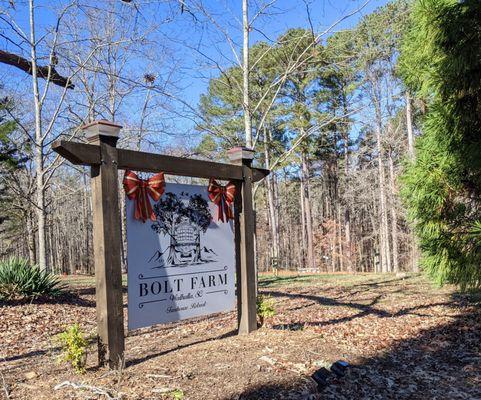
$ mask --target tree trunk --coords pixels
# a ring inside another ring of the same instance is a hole
[[[305,206],[305,193],[304,182],[302,178],[302,174],[301,172],[300,190],[300,194],[301,216],[301,235],[302,243],[299,248],[299,252],[301,255],[301,268],[307,268],[306,262],[307,252],[307,242],[306,229]]]
[[[268,202],[268,210],[269,222],[271,230],[272,250],[272,257],[278,259],[279,257],[280,239],[279,234],[279,230],[276,206],[274,184],[274,177],[271,173],[266,179],[267,194]],[[265,147],[265,168],[268,169],[270,168],[270,160],[269,145],[266,140]]]
[[[284,238],[283,242],[287,244],[287,251],[288,257],[286,266],[291,266],[296,260],[296,248],[292,242],[291,238],[294,237],[294,232],[293,227],[299,224],[294,223],[292,213],[288,211],[290,209],[289,205],[291,200],[288,192],[289,186],[286,169],[284,168],[283,172],[284,186],[283,198],[283,202],[285,209],[285,214],[287,214],[287,221],[284,221]],[[302,266],[301,260],[297,260],[297,265],[296,269],[299,270]]]
[[[408,153],[411,160],[414,160],[415,156],[414,139],[412,119],[412,105],[410,93],[409,91],[406,91],[405,98],[406,96],[406,119],[408,142]],[[412,254],[411,258],[412,268],[413,272],[419,272],[418,260],[419,258],[419,251],[414,235],[411,231],[412,245]]]
[[[381,272],[387,272],[391,271],[391,258],[389,240],[389,234],[387,208],[385,175],[383,162],[384,154],[381,137],[382,127],[382,118],[379,98],[377,97],[375,83],[373,83],[374,100],[374,104],[376,116],[376,125],[375,129],[376,139],[376,143],[378,154],[378,168],[379,190],[380,216],[380,250]]]
[[[416,273],[420,273],[419,261],[420,255],[420,251],[416,241],[416,236],[413,234],[411,234],[412,247],[411,250],[411,255],[412,271]]]
[[[393,269],[395,273],[399,272],[399,266],[398,243],[398,238],[397,217],[396,204],[395,199],[397,191],[395,181],[394,166],[393,161],[392,154],[393,153],[389,152],[389,170],[391,193],[392,198],[391,203],[391,222],[392,238],[393,260]]]
[[[353,272],[355,268],[354,267],[352,252],[351,233],[350,215],[349,206],[347,203],[346,206],[344,213],[344,219],[345,239],[346,255],[347,267],[349,272]]]
[[[47,262],[46,239],[46,221],[45,198],[44,175],[44,141],[42,127],[42,106],[40,98],[37,71],[36,37],[35,32],[35,11],[34,0],[29,0],[30,45],[31,53],[33,95],[34,105],[35,137],[34,152],[36,180],[36,210],[38,230],[38,263],[41,270],[48,270]]]
[[[414,159],[414,139],[412,121],[412,114],[411,99],[409,91],[406,91],[405,97],[406,103],[406,123],[407,127],[408,145],[408,152],[411,159]]]
[[[36,248],[34,230],[31,211],[29,209],[26,214],[26,224],[28,243],[29,261],[31,265],[36,265],[37,261],[36,256]]]
[[[147,89],[146,95],[143,106],[140,119],[140,124],[137,139],[136,151],[141,151],[142,147],[142,142],[144,138],[144,125],[147,114],[147,109],[151,94],[151,90],[153,82],[151,83],[150,83]]]
[[[248,0],[243,0],[243,61],[242,65],[243,75],[243,99],[244,121],[246,147],[252,148],[253,144],[252,139],[252,124],[250,112],[249,85],[249,34],[250,28],[248,18]]]
[[[346,253],[347,267],[349,272],[353,272],[352,248],[351,239],[351,231],[350,210],[350,206],[349,202],[345,199],[344,221],[344,225]],[[349,183],[349,133],[348,129],[343,129],[343,139],[344,161],[344,187],[347,188]],[[344,91],[342,96],[344,116],[348,114],[347,101]]]
[[[339,267],[340,271],[344,271],[343,249],[342,236],[342,230],[341,211],[340,207],[338,204],[337,211],[337,221],[336,226],[338,226],[338,239],[339,259]]]
[[[315,269],[315,265],[313,243],[312,217],[311,214],[310,193],[309,182],[309,166],[308,161],[306,156],[303,151],[301,154],[301,162],[302,166],[301,177],[304,204],[305,220],[306,233],[307,251],[307,264],[310,269]]]
[[[276,237],[275,241],[277,242],[278,254],[279,258],[282,259],[281,236],[281,229],[280,225],[279,216],[281,214],[281,210],[279,202],[279,189],[277,176],[273,173],[270,174],[273,196],[274,209],[274,213],[276,225]]]
[[[54,223],[53,218],[51,218],[49,226],[51,227],[46,230],[46,239],[48,243],[50,251],[50,259],[47,265],[51,265],[52,267],[50,272],[55,273],[63,273],[63,262],[58,262],[62,259],[58,255],[64,247],[60,245],[63,243],[62,237],[59,233],[60,230],[59,223]],[[55,240],[55,235],[59,239]]]
[[[43,164],[44,158],[42,148],[36,148],[37,153],[35,158],[36,160],[36,189],[37,193],[36,198],[36,209],[38,229],[38,263],[41,270],[49,270],[47,263],[46,236],[46,221],[45,200],[44,177]]]
[[[382,156],[380,134],[380,132],[377,128],[377,134],[378,158],[379,197],[380,205],[380,252],[381,272],[389,272],[391,269],[391,258],[389,242],[386,196],[384,168]]]

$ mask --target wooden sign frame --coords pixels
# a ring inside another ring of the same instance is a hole
[[[242,147],[232,148],[229,153],[232,164],[221,163],[121,149],[116,147],[121,126],[105,120],[100,120],[84,126],[90,144],[60,140],[52,144],[53,150],[74,164],[91,166],[92,205],[93,213],[93,239],[96,285],[96,300],[99,364],[108,363],[111,368],[116,368],[124,362],[124,335],[121,262],[121,225],[118,198],[118,170],[130,169],[135,171],[156,172],[162,171],[166,174],[204,178],[214,178],[234,181],[237,189],[234,204],[234,215],[237,289],[238,333],[245,334],[257,330],[256,311],[256,282],[254,258],[254,218],[252,202],[252,183],[261,180],[269,174],[269,170],[252,168],[253,151]]]

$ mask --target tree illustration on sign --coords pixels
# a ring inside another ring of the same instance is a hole
[[[185,213],[184,205],[175,194],[169,192],[162,196],[160,200],[154,205],[153,209],[156,216],[156,221],[152,224],[152,228],[156,233],[161,234],[168,235],[170,238],[169,252],[167,260],[167,264],[172,265],[176,265],[175,242],[174,233],[177,225],[181,222],[183,214]],[[162,258],[162,253],[157,252],[151,260],[155,257],[155,262]]]
[[[152,225],[152,229],[157,233],[169,236],[168,256],[164,266],[177,266],[195,264],[211,261],[208,256],[216,253],[211,249],[202,248],[201,243],[201,234],[206,232],[211,220],[211,216],[207,201],[199,194],[189,196],[189,200],[187,206],[176,194],[168,192],[153,207],[156,220]],[[166,250],[162,253],[158,251],[154,255],[150,260],[159,261]],[[203,252],[207,256],[203,257]]]
[[[205,233],[210,224],[211,220],[211,215],[208,206],[207,202],[201,195],[197,194],[191,196],[187,208],[186,213],[187,217],[191,222],[195,228],[195,249],[192,261],[192,263],[198,263],[202,261],[200,238],[201,232]]]

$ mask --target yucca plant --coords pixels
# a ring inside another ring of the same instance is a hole
[[[0,262],[0,299],[4,300],[23,299],[35,299],[41,297],[55,297],[63,293],[64,287],[56,276],[50,273],[41,270],[36,266],[31,266],[27,260],[19,258],[11,258]]]

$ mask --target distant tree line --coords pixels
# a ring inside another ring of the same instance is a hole
[[[238,38],[231,36],[224,17],[200,0],[185,1],[181,11],[175,1],[136,7],[113,0],[94,7],[88,2],[60,3],[50,9],[52,18],[39,22],[35,0],[20,5],[1,5],[6,53],[20,55],[26,74],[0,86],[0,258],[16,254],[57,273],[93,273],[91,208],[88,170],[64,164],[50,149],[54,139],[84,140],[80,128],[87,121],[103,118],[125,124],[119,146],[224,161],[229,147],[248,144],[256,150],[255,164],[273,170],[269,177],[254,187],[256,218],[256,260],[260,271],[274,267],[292,270],[364,272],[417,271],[420,265],[440,282],[452,282],[467,286],[479,286],[479,170],[479,36],[480,4],[474,0],[395,0],[361,18],[353,28],[336,31],[336,25],[322,32],[312,26],[287,30],[275,39],[261,33],[252,41],[253,32],[260,32],[259,20],[270,13],[271,2],[243,2]],[[183,71],[177,67],[174,49],[184,46],[216,71],[197,105],[180,97]],[[232,51],[232,58],[219,49],[218,59],[204,49],[209,43],[195,43],[168,36],[162,28],[185,22],[200,32],[213,29],[212,43],[224,42]],[[122,260],[126,261],[124,196],[120,193],[122,216]],[[195,123],[195,134],[179,132],[178,117]],[[14,29],[17,20],[29,21],[28,30]],[[318,11],[314,4],[305,8],[309,17]]]
[[[402,36],[409,26],[409,6],[407,1],[395,1],[364,17],[354,29],[335,33],[324,40],[318,40],[311,30],[292,29],[280,36],[274,45],[263,42],[256,43],[251,50],[250,86],[251,103],[258,106],[251,111],[252,126],[257,139],[258,163],[273,170],[273,174],[256,188],[257,234],[257,256],[260,269],[269,269],[275,262],[287,269],[303,269],[326,271],[363,271],[392,272],[417,269],[417,246],[406,221],[405,211],[400,202],[398,177],[403,162],[413,155],[413,106],[411,98],[397,71]],[[197,128],[206,134],[198,150],[202,153],[218,154],[232,146],[244,143],[242,94],[237,90],[243,68],[236,66],[224,70],[219,77],[211,80],[208,92],[201,99],[202,119]],[[285,80],[280,88],[273,87],[272,82]],[[290,70],[292,59],[298,60],[295,70]],[[268,95],[277,89],[275,96]]]

